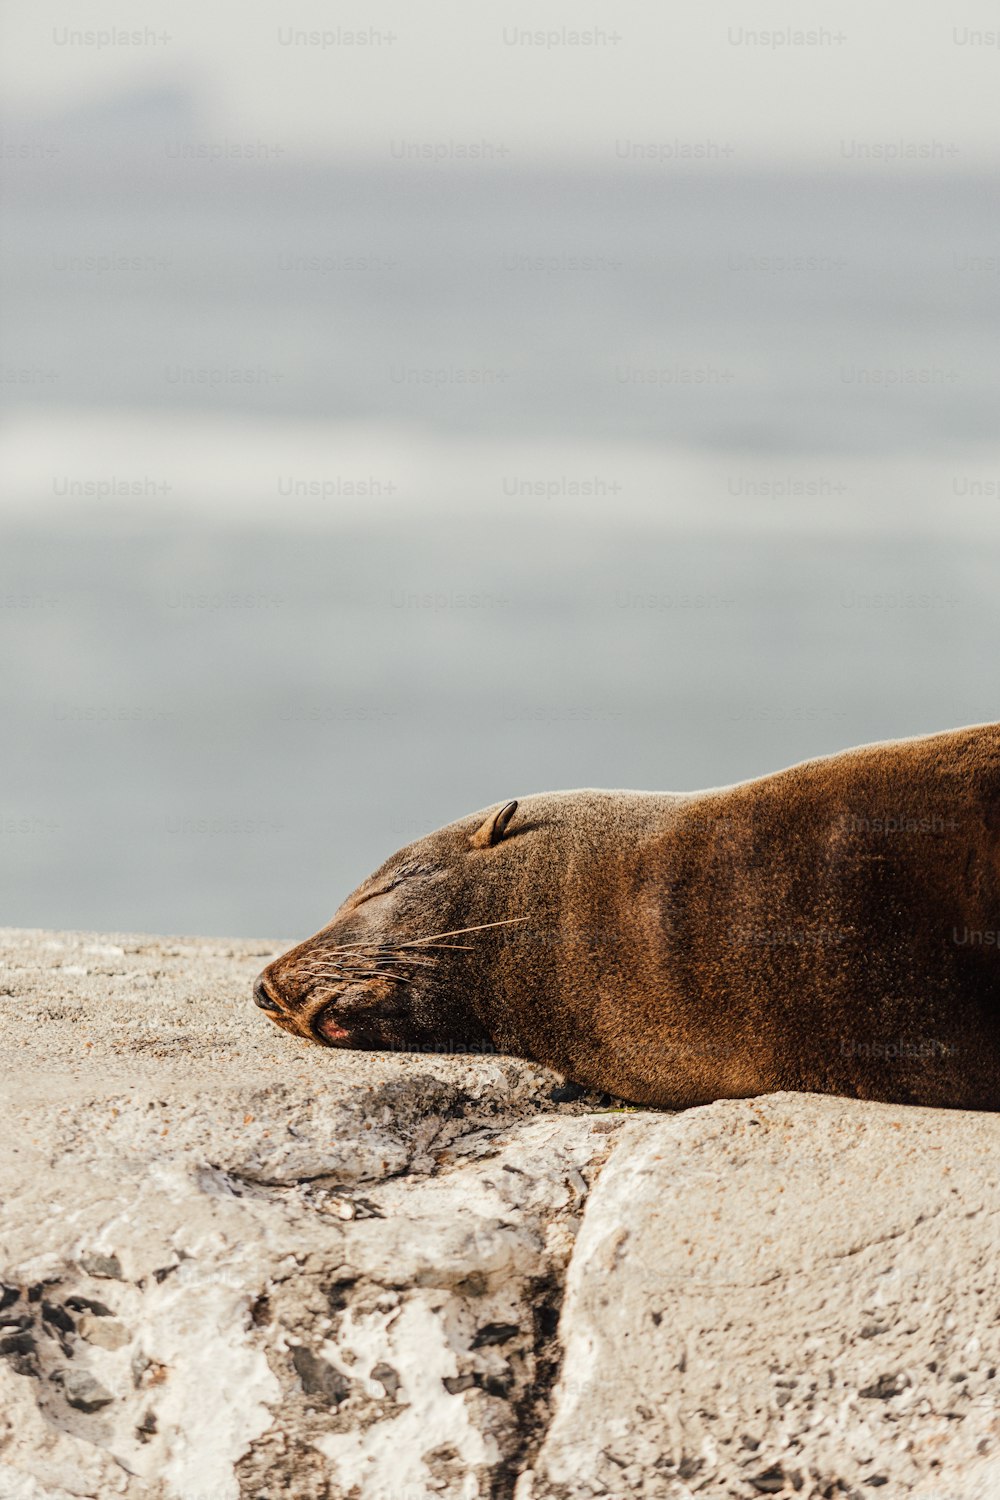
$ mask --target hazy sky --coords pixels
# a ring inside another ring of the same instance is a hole
[[[79,6],[78,0],[38,0],[4,8],[2,82],[9,114],[30,120],[148,88],[178,85],[192,90],[199,108],[198,131],[262,139],[296,154],[339,154],[384,160],[401,143],[429,148],[487,142],[511,167],[567,156],[596,166],[618,162],[636,145],[658,150],[665,161],[704,156],[736,166],[767,160],[884,171],[886,158],[951,171],[989,166],[1000,148],[998,12],[981,0],[842,0],[828,5],[632,0],[584,6],[564,0],[481,7],[451,0],[332,5],[325,0],[294,0],[289,5],[249,0],[121,0]]]

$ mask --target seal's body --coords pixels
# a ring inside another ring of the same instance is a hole
[[[457,822],[401,850],[350,896],[326,929],[270,964],[256,984],[255,998],[280,1026],[330,1045],[407,1050],[498,1050],[538,1060],[578,1082],[642,1104],[673,1107],[789,1089],[940,1106],[1000,1109],[1000,724],[854,749],[730,787],[692,794],[586,791],[533,795]]]

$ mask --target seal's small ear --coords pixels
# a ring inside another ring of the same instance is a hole
[[[517,800],[512,800],[502,807],[495,813],[489,814],[482,824],[471,836],[469,842],[471,847],[483,849],[494,846],[501,840],[518,806]]]

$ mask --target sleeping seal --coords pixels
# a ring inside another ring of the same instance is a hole
[[[856,748],[722,789],[683,794],[586,790],[530,795],[466,817],[400,850],[349,896],[327,927],[268,965],[255,984],[255,1001],[280,1028],[331,1047],[407,1050],[500,1050],[544,1063],[579,1083],[649,1106],[676,1107],[788,1089],[936,1106],[1000,1109],[1000,724]]]

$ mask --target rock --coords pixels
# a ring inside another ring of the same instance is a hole
[[[122,1279],[122,1269],[117,1256],[97,1253],[86,1253],[81,1255],[79,1263],[82,1270],[97,1278],[114,1279],[118,1280]]]
[[[1000,1156],[997,1118],[793,1095],[721,1103],[675,1115],[609,1111],[546,1071],[509,1058],[356,1054],[312,1049],[275,1031],[251,1004],[248,985],[271,951],[263,944],[0,932],[2,1054],[0,1203],[0,1496],[116,1495],[123,1500],[238,1500],[267,1495],[395,1500],[401,1495],[567,1500],[627,1495],[659,1500],[748,1500],[755,1494],[993,1500],[1000,1491],[997,1421],[1000,1272],[995,1214]]]
[[[475,1386],[476,1382],[474,1374],[468,1372],[461,1375],[443,1377],[442,1382],[446,1391],[452,1394],[458,1394]]]
[[[533,1500],[600,1493],[607,1484],[607,1454],[625,1452],[645,1473],[638,1495],[669,1493],[656,1486],[679,1472],[682,1453],[702,1458],[697,1493],[725,1496],[786,1491],[795,1475],[808,1476],[815,1493],[863,1493],[873,1474],[892,1494],[966,1498],[1000,1486],[1000,1447],[997,1442],[1000,1264],[996,1211],[1000,1153],[1000,1117],[871,1104],[814,1096],[776,1095],[756,1100],[722,1102],[666,1119],[632,1118],[591,1193],[570,1265],[560,1327],[563,1355],[543,1442],[533,1462]]]
[[[350,1382],[330,1364],[304,1346],[293,1346],[291,1350],[294,1368],[305,1393],[329,1404],[337,1404],[345,1399],[350,1389]]]
[[[9,1144],[0,1176],[0,1275],[26,1325],[23,1350],[0,1362],[0,1495],[39,1485],[104,1495],[146,1500],[290,1493],[303,1500],[358,1489],[372,1495],[429,1494],[452,1482],[472,1495],[511,1485],[534,1439],[552,1377],[563,1275],[590,1181],[615,1140],[584,1099],[556,1107],[548,1097],[555,1075],[514,1059],[334,1053],[296,1043],[269,1027],[248,998],[250,982],[267,955],[261,946],[121,938],[99,977],[57,970],[40,934],[6,934],[0,940],[8,996],[0,998],[0,1126]],[[72,1368],[117,1395],[110,1406],[69,1416],[88,1426],[85,1463],[78,1428],[65,1427],[56,1373],[68,1369],[60,1338],[70,1341]],[[44,1303],[66,1311],[76,1333],[47,1322],[17,1288],[44,1284]],[[8,1432],[4,1425],[5,1377],[19,1392]],[[61,962],[94,937],[59,936]],[[113,1256],[120,1279],[94,1280]]]
[[[92,1376],[85,1371],[72,1370],[66,1373],[63,1383],[67,1404],[83,1412],[91,1413],[112,1403],[114,1399],[111,1393]]]
[[[371,1369],[371,1378],[381,1384],[389,1400],[395,1401],[400,1383],[398,1373],[389,1365],[384,1362],[380,1362]]]
[[[88,1313],[80,1317],[77,1324],[77,1330],[81,1338],[93,1345],[110,1350],[119,1349],[130,1341],[129,1331],[118,1321],[112,1318],[96,1316]]]

